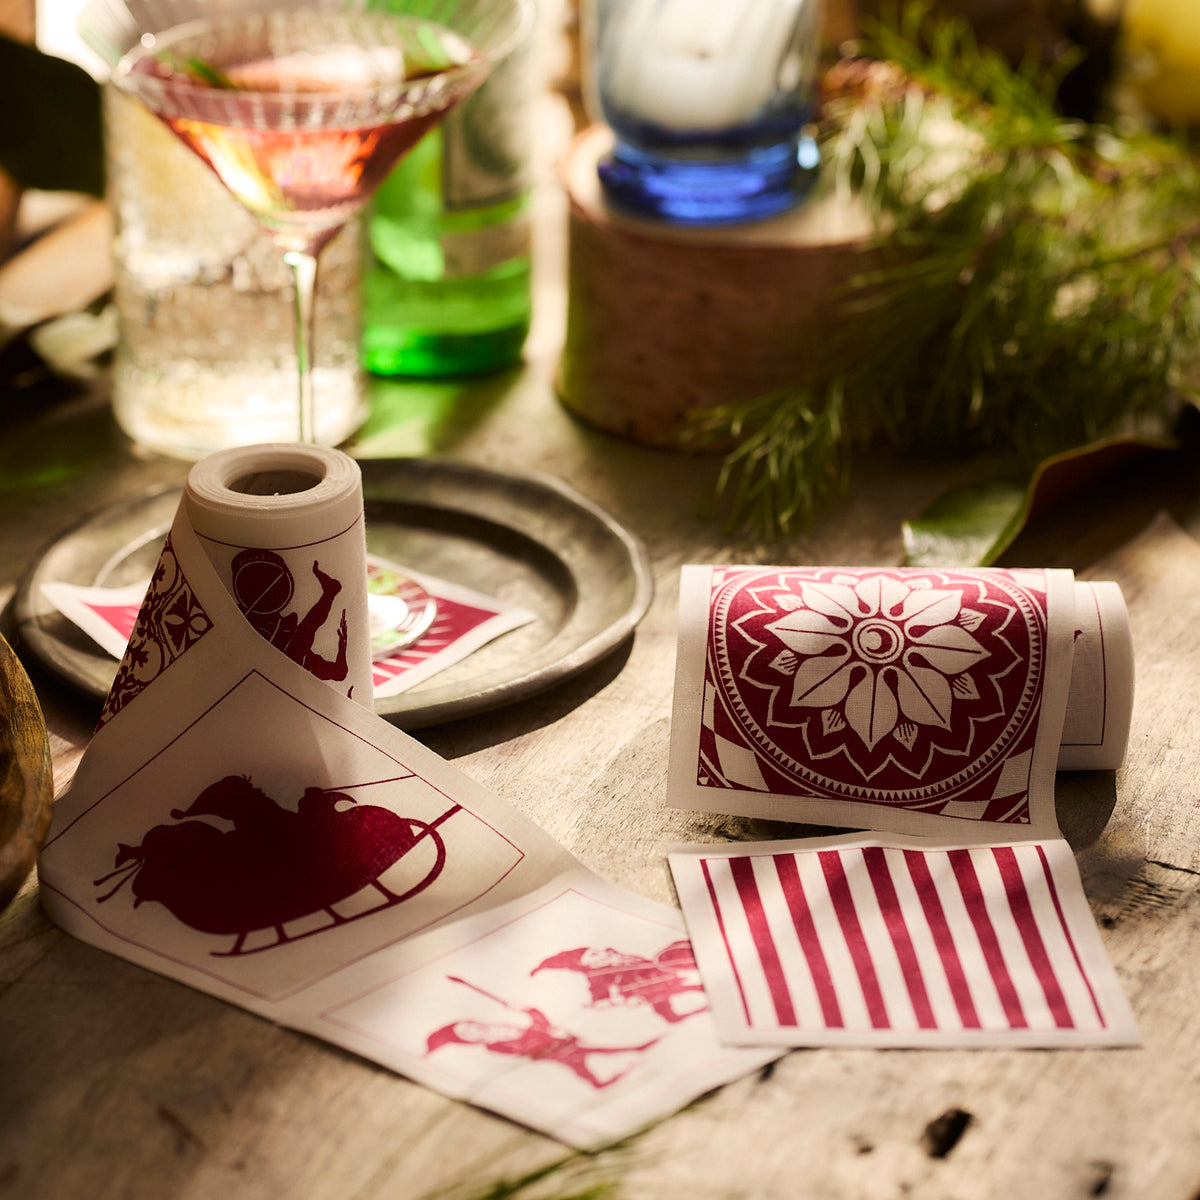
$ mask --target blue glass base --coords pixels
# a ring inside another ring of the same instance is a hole
[[[796,206],[804,199],[817,177],[818,150],[812,139],[802,137],[798,142],[756,149],[736,159],[692,159],[651,155],[619,141],[610,158],[599,163],[598,173],[608,200],[616,206],[636,214],[686,225],[713,225],[763,219]]]

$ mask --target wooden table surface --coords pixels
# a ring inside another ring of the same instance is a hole
[[[0,918],[0,1196],[34,1200],[259,1200],[407,1200],[610,1196],[619,1200],[826,1200],[1120,1197],[1191,1200],[1200,1194],[1200,812],[1200,720],[1194,688],[1200,666],[1200,498],[1194,464],[1164,455],[1058,510],[1023,536],[1006,560],[1010,565],[1060,565],[1123,585],[1136,637],[1137,696],[1128,762],[1121,771],[1059,777],[1060,817],[1081,863],[1086,891],[1144,1034],[1142,1049],[1038,1051],[802,1050],[709,1096],[620,1148],[578,1157],[548,1138],[420,1087],[379,1067],[93,949],[60,932],[40,911],[35,877]],[[433,454],[503,469],[545,471],[563,478],[614,514],[645,542],[655,570],[656,598],[631,643],[557,691],[487,715],[420,733],[421,739],[527,814],[601,875],[655,900],[674,902],[663,851],[667,843],[794,833],[794,828],[700,816],[664,807],[679,568],[683,562],[899,563],[900,524],[973,465],[877,461],[861,465],[849,489],[809,535],[771,547],[724,534],[710,504],[718,463],[632,445],[581,425],[561,408],[552,386],[565,315],[564,203],[548,168],[539,179],[536,321],[523,368],[471,384],[374,384],[374,417],[351,449],[361,457]],[[114,429],[102,387],[49,402],[0,393],[0,606],[41,548],[81,515],[161,481],[182,481],[186,465],[139,453]],[[46,711],[60,783],[69,778],[99,710],[25,658]],[[553,115],[562,143],[570,129],[564,108]]]

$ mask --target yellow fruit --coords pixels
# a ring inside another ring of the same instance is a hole
[[[1126,0],[1123,18],[1123,43],[1127,58],[1128,80],[1147,109],[1154,115],[1166,121],[1182,121],[1200,124],[1200,2],[1196,0]]]

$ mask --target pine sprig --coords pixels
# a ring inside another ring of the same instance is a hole
[[[783,530],[812,522],[820,497],[844,488],[848,477],[849,457],[842,425],[843,386],[837,378],[828,384],[767,395],[745,403],[708,409],[698,427],[699,437],[731,436],[739,443],[725,458],[717,490],[732,493],[733,509],[742,513],[771,513],[772,526]]]
[[[881,265],[855,279],[840,300],[843,320],[814,377],[800,387],[699,413],[695,426],[698,440],[738,442],[726,459],[720,486],[731,499],[732,523],[765,535],[785,534],[810,522],[822,502],[845,485],[853,450],[875,442],[910,451],[1006,451],[1026,471],[1050,453],[1089,441],[1134,421],[1163,423],[1190,385],[1200,333],[1194,205],[1200,172],[1184,146],[1143,133],[1124,133],[1059,117],[1053,91],[1068,63],[1014,70],[995,53],[977,46],[965,21],[932,22],[923,2],[874,30],[874,59],[849,62],[830,73],[838,88],[824,106],[826,185],[866,198],[885,232],[873,252]]]

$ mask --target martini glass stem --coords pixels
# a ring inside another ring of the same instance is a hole
[[[295,339],[298,381],[298,440],[303,443],[316,443],[316,432],[312,353],[315,339],[315,288],[318,262],[316,255],[296,250],[287,250],[283,257],[291,273],[294,286],[295,326]]]

